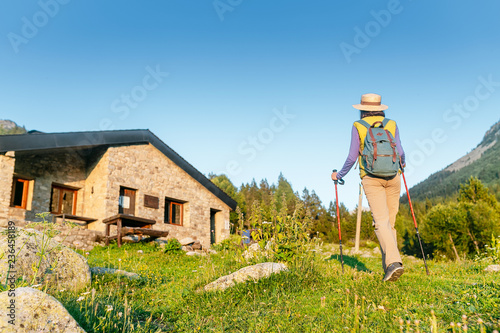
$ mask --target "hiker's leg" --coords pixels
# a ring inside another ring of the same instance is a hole
[[[394,262],[401,262],[401,260],[390,222],[390,218],[386,195],[386,191],[385,187],[388,181],[381,179],[365,176],[362,181],[363,186],[375,224],[375,232],[380,244],[383,259],[383,264],[384,270],[390,264]]]
[[[395,227],[396,217],[399,209],[399,205],[401,186],[401,179],[399,174],[394,178],[387,182],[386,189],[386,195],[391,227],[396,241],[397,243],[397,235]]]

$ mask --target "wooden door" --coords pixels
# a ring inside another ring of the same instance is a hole
[[[131,216],[135,215],[136,190],[131,189],[122,187],[120,189],[119,211],[120,214],[133,215]]]
[[[211,209],[210,216],[210,240],[211,244],[215,244],[216,242],[216,234],[215,236],[216,229],[215,231],[216,227],[215,219],[216,211],[212,210]]]

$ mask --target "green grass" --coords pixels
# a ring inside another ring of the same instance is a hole
[[[405,258],[405,275],[396,283],[381,283],[382,271],[379,258],[366,258],[344,255],[346,272],[342,273],[336,249],[326,245],[323,250],[335,255],[310,254],[289,265],[289,271],[258,281],[240,284],[223,292],[199,292],[203,285],[249,264],[241,260],[238,253],[224,251],[203,257],[192,257],[181,254],[166,254],[158,246],[142,244],[126,244],[119,249],[114,244],[106,248],[96,248],[87,255],[90,266],[118,268],[139,274],[143,278],[135,280],[109,275],[94,277],[87,294],[56,290],[51,291],[65,306],[87,332],[400,332],[430,332],[433,325],[440,332],[464,332],[463,325],[467,324],[467,332],[491,332],[500,328],[500,274],[483,272],[485,265],[471,261],[453,262],[428,261],[431,276],[426,276],[422,260]],[[453,322],[463,326],[449,326]]]

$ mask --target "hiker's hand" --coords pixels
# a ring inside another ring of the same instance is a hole
[[[331,177],[333,181],[337,181],[338,180],[337,176],[337,172],[332,172]]]

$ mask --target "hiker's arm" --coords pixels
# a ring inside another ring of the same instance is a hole
[[[354,126],[352,127],[351,138],[351,143],[349,153],[347,158],[342,168],[336,175],[336,179],[333,180],[335,180],[343,178],[350,170],[352,167],[356,162],[359,155],[360,141],[358,132],[356,127]],[[333,173],[332,175],[332,180],[333,178]]]
[[[399,133],[399,130],[396,126],[396,129],[395,138],[398,152],[401,158],[401,162],[404,167],[405,165],[405,154],[401,144]]]

